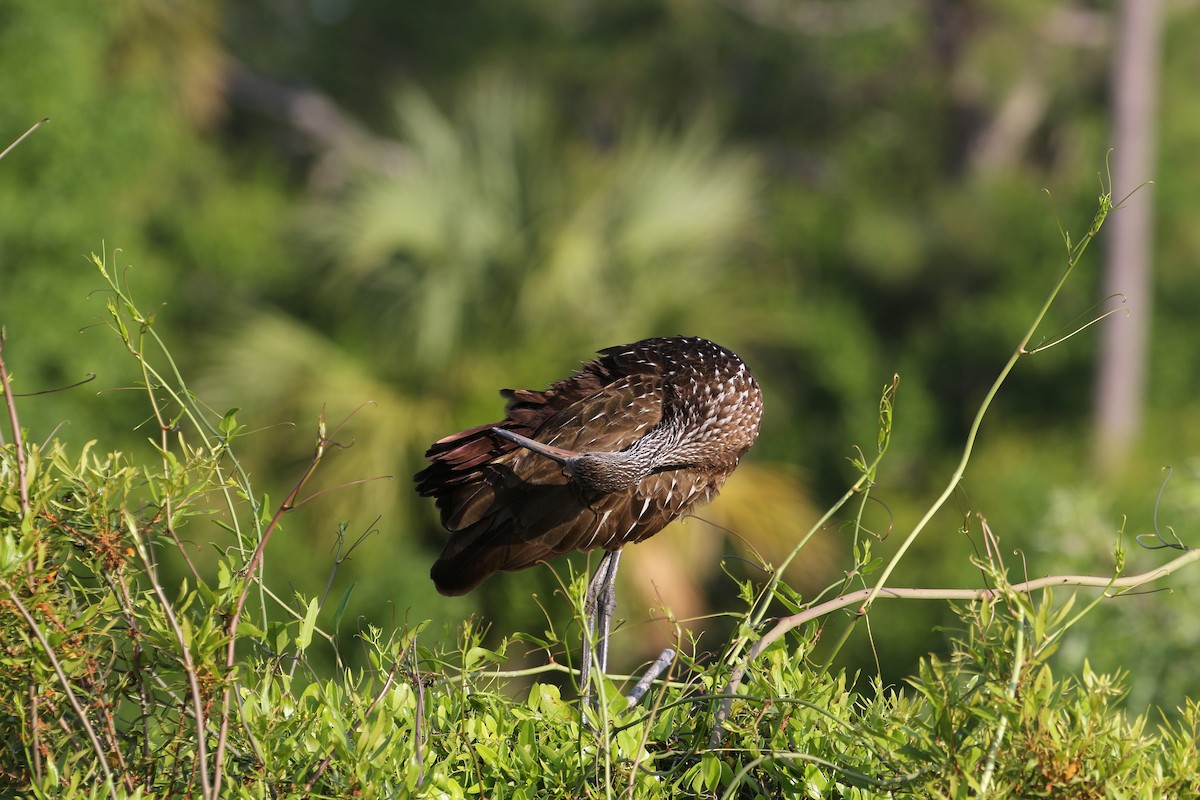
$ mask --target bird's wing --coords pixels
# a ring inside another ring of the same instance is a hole
[[[559,464],[490,432],[500,426],[558,448],[575,451],[617,451],[628,447],[662,419],[662,376],[656,371],[626,372],[608,355],[542,392],[520,390],[503,392],[508,401],[506,420],[494,425],[479,426],[439,441],[426,453],[431,465],[416,477],[420,494],[436,497],[444,525],[452,534],[432,573],[443,593],[466,593],[494,571],[520,569],[569,550],[612,547],[627,531],[644,528],[633,511],[638,487],[609,495],[591,495],[570,484]],[[637,538],[644,538],[667,524],[663,522]]]
[[[540,461],[553,466],[553,473],[528,474],[523,480],[506,464],[484,470],[480,480],[459,490],[469,494],[468,501],[448,522],[458,524],[431,572],[439,591],[446,594],[467,593],[494,572],[518,570],[570,551],[600,549],[614,550],[653,535],[698,502],[707,501],[719,485],[719,480],[690,467],[651,475],[626,490],[589,498],[567,480],[555,463],[541,457]]]

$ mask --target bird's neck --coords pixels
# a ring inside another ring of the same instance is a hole
[[[623,451],[584,452],[568,459],[565,464],[572,481],[584,488],[603,493],[611,493],[625,489],[639,482],[648,475],[669,465],[675,465],[670,455],[677,439],[666,426],[659,426]]]
[[[627,488],[637,483],[651,471],[644,462],[630,451],[608,452],[584,452],[567,460],[566,470],[572,481],[582,488],[605,494],[616,492]]]

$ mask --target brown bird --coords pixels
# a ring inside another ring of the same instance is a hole
[[[457,596],[471,591],[494,572],[520,570],[570,551],[601,549],[607,551],[588,587],[581,686],[587,699],[591,640],[598,624],[597,661],[602,674],[607,668],[607,633],[615,603],[614,584],[622,546],[649,538],[695,505],[712,499],[757,437],[763,412],[762,394],[748,367],[732,352],[700,337],[653,338],[600,351],[601,357],[543,391],[501,390],[507,402],[505,420],[469,429],[438,440],[425,454],[431,465],[415,476],[420,495],[435,497],[444,527],[452,534],[430,572],[439,593]]]

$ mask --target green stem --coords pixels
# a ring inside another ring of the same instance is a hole
[[[1027,347],[1090,243],[1098,233],[1106,217],[1113,207],[1110,192],[1100,196],[1100,206],[1086,235],[1076,246],[1071,247],[1069,237],[1063,236],[1068,248],[1068,261],[1066,267],[1024,336],[993,383],[976,414],[968,434],[961,458],[946,487],[908,535],[886,566],[873,589],[857,612],[860,617],[865,615],[892,573],[911,545],[957,488],[962,479],[973,452],[974,446],[984,418],[996,396],[1019,360],[1028,353]]]
[[[890,439],[895,394],[898,386],[898,376],[894,376],[892,383],[886,386],[880,402],[880,430],[877,440],[877,455],[869,465],[862,463],[860,467],[861,474],[858,480],[815,522],[784,559],[773,571],[749,616],[741,634],[730,646],[725,659],[726,663],[732,665],[740,656],[749,639],[749,634],[761,624],[774,598],[777,587],[787,567],[814,535],[825,527],[841,508],[857,495],[868,493],[873,485],[878,467],[886,453]]]

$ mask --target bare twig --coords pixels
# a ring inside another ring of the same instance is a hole
[[[1129,316],[1130,310],[1124,307],[1111,309],[1081,325],[1077,327],[1070,332],[1051,341],[1025,350],[1023,355],[1032,355],[1059,345],[1069,339],[1109,317],[1121,313]]]
[[[41,389],[33,392],[13,393],[14,397],[26,398],[58,393],[82,386],[90,382],[94,381],[97,377],[95,373],[88,373],[86,377],[78,381],[68,384],[46,389]]]
[[[207,759],[207,745],[206,718],[204,710],[204,700],[191,651],[179,622],[158,578],[156,566],[150,555],[149,548],[145,546],[135,520],[126,511],[126,523],[153,589],[180,649],[180,656],[188,682],[192,713],[196,721],[197,759],[199,765],[202,793],[205,798],[216,798],[215,784],[210,783]]]
[[[29,500],[25,458],[22,437],[8,374],[3,358],[0,356],[0,388],[3,392],[13,434],[18,473],[18,479],[22,518],[28,514],[30,506]],[[44,118],[33,125],[0,153],[0,160],[4,157],[50,118]],[[4,332],[0,329],[0,354],[2,354],[4,339]],[[35,756],[35,766],[40,767],[40,757]],[[0,445],[4,438],[0,435]],[[36,704],[34,708],[36,723]]]
[[[228,628],[229,641],[226,652],[226,675],[230,675],[234,669],[237,639],[236,632],[251,588],[254,584],[254,577],[262,561],[264,550],[274,531],[278,528],[283,516],[296,505],[301,491],[315,472],[330,442],[326,437],[326,423],[323,417],[319,421],[318,440],[308,467],[276,511],[264,530],[254,551],[244,570],[243,586],[230,617]],[[222,698],[222,715],[217,744],[212,794],[214,798],[219,796],[231,709],[232,681],[227,678]]]
[[[860,475],[856,481],[806,532],[783,560],[773,569],[770,577],[756,600],[745,627],[747,631],[756,628],[766,617],[767,612],[775,598],[777,588],[788,566],[799,554],[808,541],[826,526],[842,507],[858,496],[866,496],[874,486],[876,472],[886,453],[890,442],[896,393],[899,387],[900,376],[895,373],[890,384],[886,385],[880,398],[879,413],[880,426],[874,460],[868,463],[864,454],[855,463]],[[725,663],[732,665],[737,661],[749,640],[748,633],[743,632],[727,649],[724,657]]]
[[[750,650],[743,661],[733,670],[724,692],[725,698],[717,714],[715,725],[710,740],[710,746],[717,747],[723,738],[723,723],[728,719],[737,689],[740,685],[748,665],[769,646],[790,630],[839,609],[861,604],[856,613],[861,616],[866,600],[874,594],[879,598],[941,600],[990,601],[1002,596],[1005,592],[1000,589],[875,588],[851,592],[779,620]],[[1141,586],[1167,576],[1195,561],[1200,561],[1200,549],[1193,549],[1165,564],[1152,570],[1135,575],[1120,577],[1107,577],[1080,575],[1054,575],[1013,584],[1008,588],[1013,592],[1026,593],[1057,586],[1076,586],[1123,590],[1105,596],[1115,597]]]
[[[106,754],[78,698],[71,687],[70,682],[52,647],[30,612],[25,606],[7,581],[0,579],[12,603],[27,623],[32,634],[38,640],[58,678],[68,700],[80,721],[96,755],[99,764],[104,774],[106,787],[111,797],[118,797]]]
[[[2,331],[0,331],[0,388],[3,392],[13,435],[17,467],[21,509],[21,514],[23,518],[28,515],[30,506],[25,456],[21,431],[8,373],[2,354],[5,339]],[[4,439],[0,437],[0,445]]]
[[[425,713],[425,686],[420,674],[415,654],[415,639],[410,653],[414,663],[410,676],[417,689],[416,696],[416,710],[414,720],[415,755],[418,769],[417,786],[421,787],[424,783],[425,771],[424,759],[425,741],[424,727]]]
[[[30,749],[32,754],[34,778],[40,784],[42,780],[41,735],[40,731],[39,704],[38,692],[35,683],[31,681],[27,688],[27,692],[30,705],[31,721],[30,719],[31,738]]]
[[[49,116],[38,121],[0,153],[0,159],[4,158],[11,151],[43,124],[49,121]]]
[[[1006,732],[1009,718],[1008,714],[1002,714],[985,760],[985,767],[980,782],[979,797],[985,797],[989,791],[996,763],[996,757]],[[1015,629],[1014,661],[1007,692],[1007,699],[1011,702],[1015,699],[1024,663],[1025,650],[1024,641],[1026,620],[1022,617]]]
[[[128,626],[132,645],[130,677],[137,685],[139,716],[142,727],[142,758],[147,767],[147,774],[142,778],[147,785],[152,784],[155,760],[151,756],[151,737],[149,724],[151,700],[143,670],[143,661],[142,630],[134,611],[135,605],[126,580],[114,580],[112,576],[105,574],[103,578],[121,608],[121,612]]]
[[[658,677],[672,662],[676,653],[675,649],[668,647],[663,650],[658,658],[644,673],[630,692],[626,697],[628,706],[632,707],[638,703],[652,684]]]

